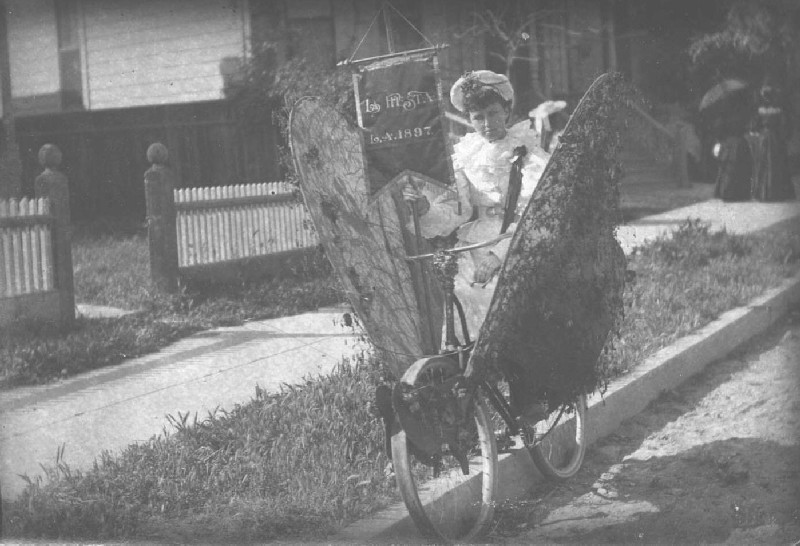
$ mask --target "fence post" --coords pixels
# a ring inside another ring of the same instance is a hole
[[[680,124],[676,124],[674,132],[674,137],[673,164],[675,171],[675,175],[678,182],[678,187],[683,188],[690,187],[691,183],[689,179],[688,168],[686,140],[685,134]]]
[[[68,326],[75,320],[75,307],[73,273],[71,250],[71,229],[68,178],[58,170],[62,160],[62,154],[57,146],[50,144],[45,144],[39,149],[38,160],[44,170],[35,180],[34,189],[36,198],[48,197],[51,213],[54,218],[52,238],[53,244],[55,275],[54,275],[56,287],[59,293],[59,321],[62,326]]]
[[[162,143],[152,143],[147,150],[147,159],[151,166],[146,172],[144,176],[151,276],[152,280],[159,290],[170,293],[178,290],[178,263],[176,221],[176,215],[174,199],[175,175],[167,165],[168,151]]]

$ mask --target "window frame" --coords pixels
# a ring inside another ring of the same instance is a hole
[[[60,107],[62,111],[83,110],[87,108],[87,74],[84,41],[83,16],[81,0],[54,0],[54,5],[56,28],[59,71],[59,85]]]

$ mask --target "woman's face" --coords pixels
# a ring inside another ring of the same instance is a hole
[[[484,108],[469,112],[469,119],[471,124],[475,131],[489,141],[494,141],[504,138],[506,134],[506,124],[509,113],[506,107],[495,102]]]

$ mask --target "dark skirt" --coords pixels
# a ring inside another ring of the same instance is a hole
[[[753,198],[762,201],[782,201],[796,199],[795,191],[790,175],[788,155],[785,141],[779,138],[771,128],[767,128],[758,136],[755,142],[755,155],[756,159],[752,193]]]
[[[725,201],[744,201],[751,199],[751,183],[753,175],[753,160],[749,145],[743,136],[731,136],[722,141],[719,157],[719,167],[715,187],[714,196]]]

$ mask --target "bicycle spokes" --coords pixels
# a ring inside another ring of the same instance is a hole
[[[398,410],[398,417],[414,422],[417,428],[412,432],[402,421],[392,437],[392,451],[399,488],[412,517],[420,529],[429,536],[447,541],[468,540],[480,535],[491,520],[496,489],[496,472],[497,454],[493,431],[485,405],[476,391],[462,388],[452,378],[461,374],[457,363],[449,357],[434,357],[416,362],[403,377],[405,388],[398,390],[401,404],[407,407]],[[420,452],[411,437],[421,430],[431,435],[427,439],[436,452],[432,457]]]

